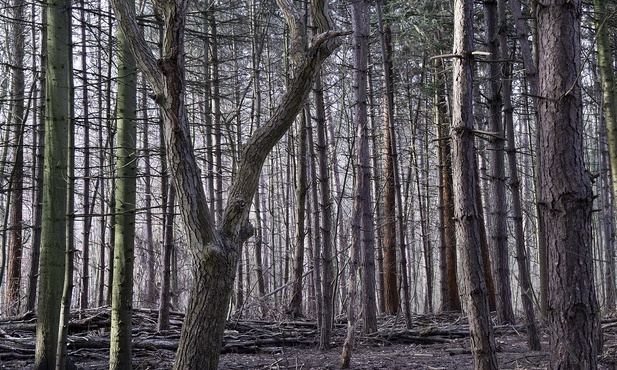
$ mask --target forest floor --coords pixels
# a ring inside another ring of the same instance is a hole
[[[461,313],[450,313],[413,316],[414,329],[407,330],[401,317],[381,317],[379,333],[369,336],[358,333],[351,363],[351,369],[449,369],[462,370],[473,369],[467,320]],[[318,332],[314,321],[297,321],[235,320],[228,322],[219,369],[337,369],[346,330],[345,324],[341,322],[335,325],[331,349],[323,351],[318,349]],[[133,352],[133,369],[171,369],[179,337],[182,314],[172,314],[171,330],[161,333],[156,331],[156,312],[136,309],[133,320],[134,347]],[[108,369],[110,309],[78,311],[69,326],[69,354],[78,369]],[[35,319],[31,313],[18,318],[0,319],[0,369],[32,369],[34,354]],[[543,351],[528,351],[524,330],[521,325],[494,326],[500,369],[548,369],[548,337],[544,328],[542,338]],[[599,359],[599,369],[617,369],[617,316],[603,319],[604,350]]]

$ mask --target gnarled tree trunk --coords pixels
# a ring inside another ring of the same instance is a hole
[[[220,222],[215,224],[201,180],[189,134],[188,117],[184,101],[184,35],[186,15],[189,1],[154,1],[164,20],[164,32],[162,58],[156,61],[141,33],[134,16],[130,13],[127,0],[113,0],[112,4],[120,26],[128,38],[139,67],[146,76],[154,91],[155,101],[160,105],[165,129],[165,140],[169,166],[176,191],[180,214],[185,227],[187,240],[193,255],[193,282],[174,369],[217,369],[226,314],[229,306],[236,268],[242,244],[252,235],[253,229],[248,220],[248,211],[257,187],[262,166],[271,149],[287,131],[295,119],[311,89],[314,77],[322,64],[338,45],[335,39],[341,32],[326,31],[314,37],[308,49],[297,39],[302,39],[300,16],[291,3],[279,2],[291,30],[292,44],[302,46],[294,52],[297,64],[293,79],[272,117],[252,135],[244,146],[236,175],[228,192],[228,203],[223,212]],[[323,10],[325,5],[321,1],[319,9]]]

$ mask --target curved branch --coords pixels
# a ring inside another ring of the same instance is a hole
[[[164,85],[162,73],[158,67],[156,58],[150,49],[136,20],[133,8],[130,5],[129,0],[110,0],[119,26],[122,31],[125,35],[130,48],[135,56],[138,67],[144,74],[151,85],[156,95],[159,96],[163,94],[164,89]]]
[[[294,77],[273,115],[266,124],[257,129],[245,145],[240,160],[238,172],[229,192],[229,202],[224,211],[220,231],[229,238],[236,234],[236,230],[242,219],[243,212],[246,206],[251,204],[253,196],[257,188],[259,178],[264,161],[273,147],[287,131],[291,126],[311,90],[313,81],[322,64],[340,43],[331,41],[347,33],[339,31],[329,31],[313,38],[313,43],[309,49],[307,56],[295,70]]]

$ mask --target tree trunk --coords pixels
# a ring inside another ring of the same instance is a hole
[[[151,158],[152,154],[149,142],[149,129],[152,125],[149,118],[147,100],[147,93],[146,89],[142,89],[141,95],[140,108],[142,111],[143,132],[142,141],[142,154],[144,162],[143,166],[144,176],[143,174],[144,186],[145,220],[145,254],[146,276],[144,290],[144,305],[149,308],[155,308],[157,297],[157,282],[155,266],[156,264],[156,258],[154,250],[153,219],[152,196],[152,183]]]
[[[161,268],[162,272],[157,327],[158,331],[169,330],[170,326],[169,318],[171,299],[171,257],[174,246],[174,230],[175,208],[175,188],[172,186],[168,186],[169,191],[164,206],[166,210],[164,214],[164,234],[162,255]]]
[[[479,230],[480,212],[476,198],[477,180],[475,168],[474,140],[473,133],[472,57],[473,45],[473,0],[455,0],[454,8],[453,81],[453,111],[451,131],[453,176],[454,214],[457,244],[461,252],[466,303],[471,335],[471,348],[476,369],[490,370],[498,368],[495,350],[495,344],[488,303],[486,282],[480,247],[480,234]]]
[[[64,253],[65,263],[64,279],[59,322],[59,329],[58,340],[56,346],[56,370],[72,369],[73,365],[68,357],[68,330],[73,289],[74,285],[73,281],[75,242],[74,234],[75,212],[75,132],[74,111],[72,104],[69,109],[70,115],[68,138],[67,175],[67,193],[66,216],[67,214],[65,249]],[[73,80],[69,80],[70,88],[70,101],[74,101],[74,89]],[[72,69],[72,57],[71,59],[71,71]]]
[[[67,211],[67,180],[68,135],[70,115],[70,106],[71,54],[70,50],[71,44],[70,30],[71,24],[70,4],[64,0],[55,0],[47,3],[46,7],[49,31],[47,39],[46,95],[45,162],[43,193],[43,214],[41,239],[40,279],[37,318],[37,332],[34,369],[38,370],[55,369],[56,363],[56,353],[63,286],[64,285]]]
[[[484,2],[485,36],[487,49],[490,54],[491,62],[487,64],[487,71],[488,77],[486,93],[487,97],[489,129],[494,134],[488,137],[488,147],[490,167],[490,184],[489,219],[488,226],[493,277],[495,281],[496,308],[498,322],[502,324],[514,324],[515,320],[511,296],[510,273],[507,236],[508,232],[504,157],[505,135],[502,122],[502,110],[503,106],[501,80],[502,63],[498,62],[500,58],[500,40],[497,30],[498,21],[497,0],[488,0]]]
[[[10,42],[12,53],[12,63],[14,67],[12,71],[12,82],[10,96],[12,100],[12,105],[10,115],[10,129],[14,155],[10,186],[11,191],[10,202],[9,240],[8,253],[7,280],[5,299],[6,314],[15,315],[19,313],[22,258],[23,189],[24,185],[23,177],[24,171],[23,144],[23,137],[25,126],[25,90],[24,75],[25,53],[25,40],[26,26],[24,13],[26,4],[23,0],[13,0],[11,4],[13,20]]]
[[[462,310],[458,285],[456,242],[453,202],[451,149],[450,140],[447,134],[447,107],[444,94],[445,85],[443,69],[439,69],[441,62],[436,59],[435,78],[437,86],[435,96],[436,103],[434,107],[435,121],[439,142],[439,157],[441,212],[442,223],[441,250],[440,261],[441,265],[442,295],[441,310]]]
[[[505,131],[506,137],[506,151],[508,160],[509,174],[508,186],[512,197],[512,218],[513,216],[516,258],[518,269],[518,279],[521,291],[521,303],[524,315],[529,349],[537,351],[541,349],[540,338],[534,311],[534,295],[529,266],[523,223],[520,183],[518,174],[517,153],[514,128],[513,109],[511,101],[512,86],[511,81],[511,72],[512,66],[510,62],[503,71],[501,86],[503,94]],[[499,30],[501,60],[508,60],[509,56],[507,41],[506,12],[506,5],[504,0],[498,0]]]
[[[599,140],[603,140],[603,136],[607,138],[611,177],[612,181],[613,198],[617,198],[617,96],[615,93],[615,74],[613,68],[614,63],[610,41],[610,29],[607,22],[611,16],[608,12],[606,4],[606,0],[594,0],[595,22],[598,60],[602,89],[602,105],[604,117],[605,134],[599,136]],[[606,287],[607,291],[606,298],[608,310],[614,310],[615,306],[615,270],[614,247],[611,237],[610,225],[605,224],[605,228],[609,229],[605,234],[610,238],[607,242],[606,255],[607,264],[606,269]],[[605,220],[605,223],[610,222]]]
[[[228,203],[217,225],[212,218],[196,161],[189,134],[188,113],[184,104],[184,33],[188,3],[175,1],[157,4],[165,22],[162,57],[157,62],[142,34],[126,0],[113,0],[112,4],[120,26],[128,39],[139,66],[148,79],[154,91],[154,99],[161,106],[165,131],[165,140],[170,170],[178,198],[180,214],[185,226],[187,240],[194,258],[193,279],[186,316],[181,335],[174,369],[213,369],[217,367],[225,321],[238,260],[242,245],[255,231],[248,221],[248,211],[258,185],[261,169],[268,154],[293,123],[311,89],[313,79],[322,64],[338,45],[335,39],[341,32],[328,32],[315,36],[307,50],[296,50],[298,61],[294,77],[270,119],[251,136],[244,146],[237,172],[228,191]],[[301,23],[291,4],[280,3],[292,33],[297,32]]]
[[[396,231],[396,205],[397,185],[400,194],[400,184],[398,180],[398,171],[395,171],[397,158],[395,145],[394,116],[394,107],[393,78],[391,32],[389,25],[384,25],[382,14],[382,5],[379,1],[376,6],[379,24],[381,51],[383,61],[385,94],[384,95],[384,162],[383,166],[384,180],[383,208],[384,238],[384,259],[383,263],[384,277],[384,288],[385,312],[392,315],[398,312],[400,303],[398,286],[397,259],[396,253],[397,249]]]
[[[136,184],[137,168],[136,137],[137,77],[135,60],[128,46],[127,38],[131,36],[119,29],[118,36],[119,52],[118,65],[117,130],[115,208],[115,237],[111,317],[110,346],[110,369],[132,369],[132,327],[131,320],[133,301],[133,273],[135,240]],[[131,1],[127,10],[131,14],[135,13],[134,2]]]
[[[326,116],[323,92],[322,75],[319,75],[315,80],[315,86],[314,91],[316,111],[317,147],[319,166],[319,174],[320,194],[321,198],[320,203],[322,224],[321,228],[322,234],[322,265],[323,277],[322,281],[323,307],[320,332],[320,349],[324,350],[328,350],[330,346],[334,316],[333,297],[334,284],[333,265],[332,217],[332,206],[330,186],[330,178],[328,166],[328,148],[326,142]]]
[[[592,198],[591,179],[584,162],[582,107],[582,101],[579,74],[581,67],[581,53],[580,34],[582,9],[580,1],[551,0],[540,2],[538,12],[539,53],[542,57],[539,64],[539,95],[543,97],[538,102],[540,120],[538,158],[538,171],[541,188],[539,202],[547,235],[547,247],[549,266],[548,318],[550,327],[551,369],[597,369],[597,355],[602,346],[598,305],[596,299],[594,282],[591,224]]]
[[[297,143],[298,141],[296,172],[296,196],[295,219],[295,247],[294,262],[291,297],[288,307],[288,313],[293,317],[299,317],[302,313],[303,270],[304,266],[304,251],[305,229],[306,202],[307,186],[307,163],[306,156],[307,152],[306,135],[306,125],[304,117],[301,117],[298,132]]]

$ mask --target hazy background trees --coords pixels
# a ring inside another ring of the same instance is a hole
[[[453,162],[450,129],[455,108],[452,68],[453,14],[447,3],[390,1],[368,6],[366,41],[366,112],[357,113],[353,35],[342,38],[343,44],[324,65],[300,116],[267,156],[248,215],[256,231],[239,252],[230,316],[285,318],[288,313],[318,319],[325,334],[333,317],[350,313],[348,291],[353,280],[352,231],[359,226],[366,249],[358,250],[358,297],[370,292],[354,309],[369,318],[378,313],[404,313],[409,326],[411,313],[460,309],[465,303],[458,250],[465,246],[454,241],[453,172],[462,168]],[[474,163],[464,174],[476,173],[474,195],[480,221],[478,238],[488,249],[483,263],[489,298],[500,311],[500,321],[509,322],[523,313],[529,326],[542,318],[549,298],[547,256],[536,206],[543,205],[537,143],[539,90],[535,69],[545,55],[533,55],[536,34],[530,2],[486,3],[495,9],[473,8],[472,75],[473,130],[470,141]],[[193,1],[187,10],[184,42],[185,112],[198,175],[213,219],[221,222],[232,179],[238,175],[240,155],[251,135],[268,121],[294,76],[289,29],[276,4],[256,1]],[[44,42],[54,19],[48,19],[45,4],[6,0],[1,8],[3,40],[0,49],[0,132],[0,202],[2,244],[0,308],[4,315],[17,315],[35,309],[38,276],[40,300],[49,285],[62,286],[47,276],[49,232],[64,233],[65,226],[43,226],[52,204],[63,209],[54,219],[66,219],[66,173],[48,168],[68,166],[65,157],[44,166],[43,151],[55,149],[53,128],[42,126],[59,94],[46,92],[45,85],[56,80],[45,58],[57,55]],[[60,153],[74,159],[73,221],[74,235],[73,309],[110,305],[118,244],[117,227],[122,221],[115,204],[128,205],[114,191],[126,178],[118,150],[123,140],[116,118],[122,109],[119,92],[123,74],[119,61],[118,25],[107,1],[72,3],[72,31],[62,66],[70,76],[73,109],[61,114],[63,120],[74,122],[75,146]],[[161,114],[151,82],[140,72],[136,73],[135,131],[127,134],[136,144],[134,184],[135,195],[133,307],[161,309],[159,326],[164,329],[168,310],[185,311],[194,260],[189,236],[176,216],[185,206],[170,178]],[[595,182],[591,186],[595,197],[591,219],[590,263],[600,311],[607,312],[615,307],[614,192],[614,124],[614,23],[612,5],[599,1],[585,5],[581,18],[596,25],[581,31],[581,54],[587,58],[575,80],[581,85],[582,142],[577,152]],[[163,14],[148,2],[135,2],[138,26],[154,59],[164,56]],[[338,29],[353,30],[349,4],[334,1],[328,5]],[[357,191],[365,193],[362,223],[353,217]],[[46,194],[44,176],[59,176],[55,195]],[[307,34],[323,26],[307,12]],[[52,256],[63,266],[66,237]],[[60,302],[58,290],[46,298]],[[358,119],[362,119],[363,135],[358,136]]]

